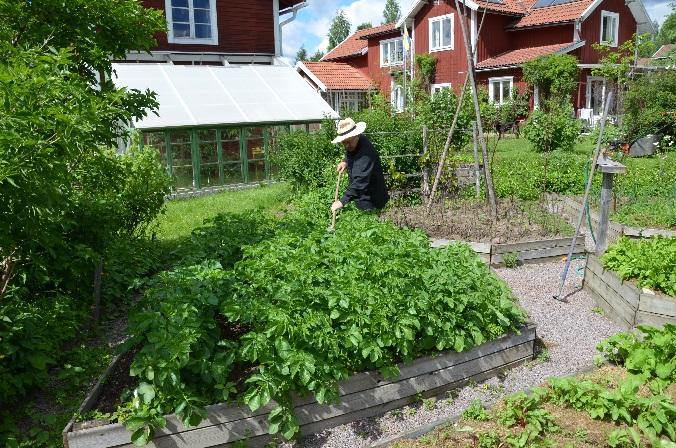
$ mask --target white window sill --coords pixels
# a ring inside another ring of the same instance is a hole
[[[602,45],[608,46],[614,48],[618,47],[617,43],[613,42],[600,42],[601,46]]]
[[[444,51],[453,50],[453,46],[445,46],[447,47],[442,47],[431,49],[430,48],[430,53],[432,53]]]
[[[207,39],[195,38],[174,38],[168,37],[168,43],[173,44],[181,44],[204,45],[218,45],[217,40],[212,38]]]
[[[403,66],[403,62],[396,62],[398,63],[386,64],[381,64],[380,67],[383,68],[387,68],[394,67]]]

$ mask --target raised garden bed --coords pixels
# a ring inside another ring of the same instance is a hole
[[[540,263],[557,259],[567,255],[570,249],[572,242],[572,238],[559,238],[553,239],[504,244],[468,243],[484,262],[496,267],[505,266],[505,260],[511,259],[518,264],[531,263]],[[585,254],[584,237],[580,236],[576,240],[576,244],[574,248],[573,255]],[[451,243],[451,240],[445,240],[437,239],[432,241],[432,247],[442,247]]]
[[[598,306],[602,308],[610,319],[627,328],[643,324],[657,326],[661,326],[667,323],[676,324],[676,298],[659,293],[650,293],[638,288],[631,281],[623,281],[613,272],[604,268],[597,257],[590,254],[587,259],[584,281],[584,288],[590,292]]]
[[[420,358],[410,364],[400,364],[400,374],[396,379],[386,380],[377,372],[367,372],[354,375],[339,384],[340,398],[338,402],[330,405],[320,405],[312,397],[294,397],[294,409],[299,421],[301,435],[311,434],[332,427],[380,414],[412,402],[420,396],[432,396],[460,386],[471,380],[479,381],[533,358],[535,348],[536,328],[534,324],[526,324],[518,334],[510,334],[478,346],[466,352],[444,352],[438,355]],[[220,404],[207,407],[208,418],[195,427],[185,428],[175,416],[167,416],[167,426],[157,431],[154,439],[148,446],[153,447],[192,448],[221,446],[242,440],[250,447],[263,446],[271,440],[267,432],[267,416],[274,405],[269,405],[252,412],[247,407]],[[107,424],[99,422],[71,423],[64,429],[64,447],[69,448],[111,448],[132,447],[130,433],[120,424]],[[105,381],[100,381],[82,406],[82,413],[90,410],[95,404],[91,398],[100,395]]]

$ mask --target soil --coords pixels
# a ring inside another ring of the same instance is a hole
[[[485,203],[470,199],[454,199],[433,204],[431,212],[427,216],[425,205],[407,206],[395,206],[384,213],[383,218],[391,221],[399,227],[420,229],[433,238],[500,244],[572,236],[574,229],[562,218],[547,211],[548,205],[544,202],[531,202],[507,199],[498,202],[498,218],[496,222],[491,219],[489,207]]]

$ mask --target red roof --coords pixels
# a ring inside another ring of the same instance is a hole
[[[667,45],[662,45],[654,54],[651,58],[666,58],[668,55],[676,46],[675,44],[665,44]]]
[[[358,70],[346,63],[336,62],[302,62],[306,69],[310,72],[325,85],[328,90],[370,90],[373,86],[372,81],[365,76]]]
[[[528,9],[526,15],[516,22],[513,26],[515,28],[522,28],[541,25],[550,24],[572,22],[581,17],[583,13],[595,0],[578,0],[563,4],[534,9],[531,7],[535,4],[535,0],[529,0],[524,4]]]
[[[492,58],[487,59],[478,63],[476,69],[486,69],[519,65],[542,56],[558,53],[565,53],[584,45],[585,41],[575,42],[535,47],[523,48],[509,51]]]
[[[363,51],[366,51],[368,47],[368,43],[366,39],[370,36],[390,32],[396,31],[394,22],[376,27],[357,31],[350,36],[322,58],[322,61],[328,61],[352,57],[361,55]]]
[[[498,3],[482,0],[476,0],[476,2],[481,9],[485,9],[489,11],[502,12],[502,13],[518,15],[518,16],[523,15],[527,13],[525,6],[523,2],[519,0],[502,0],[502,3]],[[479,11],[478,14],[478,20],[480,20],[483,12]]]

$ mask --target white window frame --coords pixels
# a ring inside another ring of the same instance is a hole
[[[609,11],[601,10],[600,33],[600,39],[599,40],[601,44],[607,45],[611,47],[617,47],[619,42],[619,25],[620,17],[619,13]],[[615,25],[612,31],[614,36],[614,41],[612,42],[604,41],[603,30],[603,26],[605,18],[615,18]]]
[[[174,37],[172,11],[172,0],[165,0],[165,10],[168,27],[167,37],[169,43],[180,44],[216,45],[218,45],[218,31],[216,5],[216,0],[209,0],[210,8],[211,38],[183,37]],[[191,32],[194,36],[195,25],[193,0],[188,0],[189,18]]]
[[[380,44],[380,65],[383,69],[385,67],[398,66],[403,65],[404,57],[404,53],[405,53],[403,45],[403,38],[399,37],[381,41]],[[390,62],[386,63],[384,59],[385,52],[383,51],[383,47],[386,46],[388,47],[388,55],[389,53],[389,44],[395,44],[395,55],[397,54],[396,49],[396,45],[397,41],[401,42],[402,53],[402,57],[401,61]]]
[[[513,76],[507,76],[503,77],[494,77],[488,79],[489,93],[489,101],[494,104],[494,83],[499,83],[500,87],[500,102],[497,104],[504,104],[507,100],[508,102],[513,95],[514,89],[513,80]],[[502,88],[502,84],[505,80],[510,82],[510,98],[504,98],[504,92]]]
[[[451,83],[438,83],[436,84],[432,84],[431,88],[431,92],[432,96],[433,96],[440,91],[445,88],[451,89],[452,85]]]
[[[435,17],[429,19],[429,51],[430,53],[449,50],[454,50],[454,13],[444,15]],[[440,30],[441,42],[443,42],[444,27],[443,26],[445,19],[450,19],[451,33],[451,41],[450,45],[446,46],[433,47],[433,24],[439,21],[440,25]]]
[[[608,85],[605,77],[595,76],[587,76],[585,105],[588,110],[592,108],[591,102],[592,98],[592,82],[602,82],[602,94],[601,103],[605,105],[605,100],[606,98]]]

